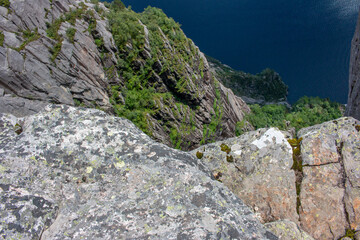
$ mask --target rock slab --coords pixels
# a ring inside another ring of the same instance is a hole
[[[203,154],[201,160],[226,186],[255,211],[262,222],[269,222],[284,219],[288,219],[296,223],[298,222],[298,216],[296,210],[296,200],[295,177],[294,171],[291,168],[293,163],[291,147],[288,142],[289,134],[282,132],[277,129],[272,128],[270,129],[262,129],[246,133],[236,138],[233,138],[211,144],[205,145],[193,151],[192,154],[199,157]]]
[[[360,131],[360,123],[355,119],[350,117],[342,118],[322,124],[300,130],[298,135],[303,139],[301,143],[301,154],[303,161],[303,180],[301,184],[300,201],[301,201],[300,214],[301,227],[316,239],[337,239],[345,235],[347,229],[351,229],[355,231],[360,231]]]
[[[227,188],[213,178],[207,167],[198,159],[187,153],[171,149],[152,140],[127,120],[107,115],[103,111],[65,106],[48,105],[44,112],[21,119],[9,114],[0,114],[0,190],[1,194],[0,209],[0,236],[6,239],[95,239],[255,239],[278,239],[262,226],[248,207]],[[14,132],[14,127],[21,124],[21,131]]]

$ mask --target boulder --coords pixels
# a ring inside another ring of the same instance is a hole
[[[153,141],[127,120],[110,116],[99,110],[50,105],[42,112],[22,119],[9,114],[0,114],[0,217],[0,235],[6,239],[163,239],[279,239],[258,222],[251,210],[223,184],[215,180],[207,166],[200,160],[188,153],[172,149],[162,144]]]
[[[298,134],[299,138],[302,138],[301,147],[301,154],[303,161],[303,179],[301,185],[300,199],[301,203],[300,212],[300,219],[302,228],[309,233],[316,239],[337,239],[345,235],[347,229],[351,229],[355,231],[360,231],[360,144],[360,122],[350,117],[346,117],[311,127],[300,130]]]
[[[286,132],[282,132],[277,129],[272,128],[270,129],[262,129],[246,133],[238,137],[202,146],[192,151],[193,155],[198,157],[213,173],[213,175],[223,182],[226,186],[255,211],[262,222],[269,222],[284,219],[288,219],[298,224],[298,216],[296,210],[296,201],[295,176],[294,172],[291,168],[293,164],[292,153],[292,149],[287,140],[291,137]]]

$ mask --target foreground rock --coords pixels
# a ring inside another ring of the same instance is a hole
[[[0,235],[6,239],[94,239],[144,238],[152,239],[278,239],[258,222],[248,207],[224,186],[213,178],[211,173],[201,161],[187,153],[171,149],[153,141],[127,120],[113,117],[97,110],[83,109],[64,106],[48,106],[45,112],[22,119],[6,114],[0,115],[0,190],[1,194],[0,211]],[[15,133],[14,128],[19,129],[19,123],[23,126]]]
[[[342,118],[337,120],[318,125],[301,130],[298,135],[303,139],[301,145],[301,154],[303,161],[303,180],[301,186],[300,198],[301,202],[300,215],[301,225],[305,231],[309,232],[315,239],[337,239],[345,235],[346,230],[360,231],[360,125],[359,121],[352,118]]]
[[[262,222],[269,222],[284,219],[288,219],[296,223],[298,222],[298,216],[296,210],[296,200],[295,177],[294,171],[291,168],[293,163],[292,154],[292,150],[287,140],[290,136],[284,132],[272,128],[270,129],[262,129],[255,131],[246,133],[237,138],[227,139],[227,140],[206,145],[192,151],[193,155],[200,157],[202,162],[233,192],[256,212],[259,216]]]

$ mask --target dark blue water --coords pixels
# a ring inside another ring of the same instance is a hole
[[[290,89],[288,100],[293,102],[303,95],[326,97],[342,103],[346,103],[348,90],[348,69],[351,41],[355,28],[357,16],[357,11],[360,5],[360,0],[299,0],[295,1],[283,0],[180,0],[124,0],[125,5],[131,5],[134,11],[140,12],[148,5],[161,8],[168,15],[181,24],[185,34],[195,42],[202,52],[216,58],[235,69],[253,73],[259,72],[263,69],[269,67],[279,72],[283,79]]]

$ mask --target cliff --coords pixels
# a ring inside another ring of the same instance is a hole
[[[0,28],[2,40],[0,46],[0,110],[21,116],[39,111],[48,103],[64,104],[97,108],[118,116],[123,116],[131,120],[142,130],[153,138],[170,146],[183,149],[194,148],[200,144],[235,136],[235,126],[250,110],[243,100],[235,96],[231,90],[226,88],[211,74],[207,60],[191,40],[186,37],[176,22],[164,14],[160,9],[150,8],[139,14],[125,8],[119,0],[106,7],[103,3],[92,4],[85,1],[52,1],[46,0],[32,1],[11,1],[7,4],[3,3],[0,7]]]
[[[360,13],[359,15],[357,25],[351,44],[350,64],[349,67],[349,87],[348,100],[345,114],[348,116],[351,116],[355,118],[360,119],[360,93],[359,95],[360,87]]]
[[[240,96],[246,103],[251,104],[268,104],[283,103],[288,105],[287,100],[288,88],[282,80],[279,74],[274,71],[270,69],[266,69],[259,73],[255,75],[235,70],[230,67],[211,57],[207,56],[210,65],[210,69],[217,78],[227,87],[231,88],[237,96]]]

